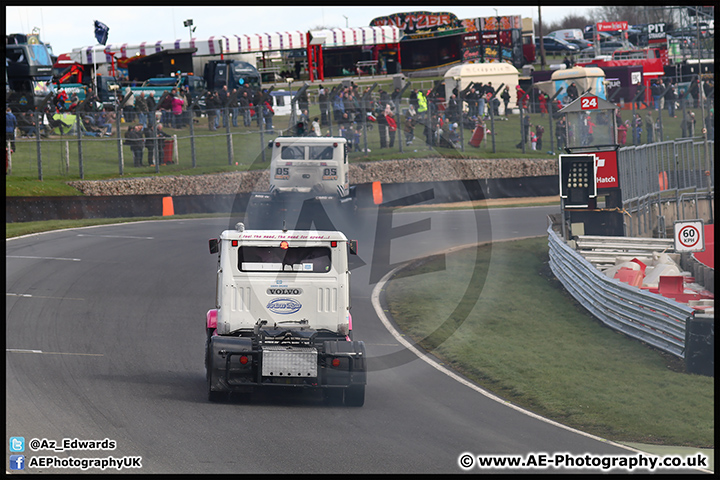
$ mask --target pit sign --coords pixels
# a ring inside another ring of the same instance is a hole
[[[676,252],[697,252],[705,250],[704,239],[704,225],[702,220],[693,220],[691,221],[679,221],[674,223],[674,234],[675,248]]]

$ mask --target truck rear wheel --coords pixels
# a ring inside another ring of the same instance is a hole
[[[206,379],[208,400],[212,402],[217,402],[226,400],[228,398],[229,392],[225,391],[213,391],[211,388],[212,383],[213,359],[210,346],[212,335],[212,329],[207,329],[208,337],[207,335],[206,354]]]
[[[212,402],[219,402],[227,400],[229,393],[222,391],[212,391],[210,385],[210,379],[208,375],[208,400]]]
[[[345,389],[344,396],[344,402],[345,406],[354,407],[360,407],[364,405],[365,391],[365,385],[351,385]]]
[[[209,372],[210,350],[210,346],[211,338],[214,332],[214,329],[208,328],[206,328],[206,334],[205,357],[205,363],[206,371]]]
[[[344,389],[340,388],[327,388],[323,390],[323,394],[325,402],[330,405],[343,405],[343,397]]]

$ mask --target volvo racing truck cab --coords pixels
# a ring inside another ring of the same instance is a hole
[[[270,179],[270,192],[285,193],[310,193],[317,197],[331,197],[341,199],[346,199],[350,193],[348,156],[346,139],[341,137],[311,137],[278,137],[272,144]]]
[[[251,228],[263,228],[276,229],[285,228],[284,221],[289,225],[295,225],[293,221],[304,206],[312,205],[316,208],[331,210],[341,207],[343,212],[354,210],[355,188],[350,186],[347,139],[340,137],[326,137],[304,136],[302,137],[278,137],[270,143],[271,157],[269,176],[269,192],[254,192],[251,196],[246,217],[246,221]],[[297,228],[310,228],[301,226]]]
[[[335,231],[246,230],[240,222],[234,230],[223,231],[219,239],[210,239],[210,252],[218,254],[215,307],[207,313],[206,372],[209,399],[214,401],[233,391],[251,391],[258,387],[285,387],[323,389],[330,400],[341,401],[350,406],[363,406],[366,378],[365,343],[352,340],[348,254],[356,252],[356,242]]]

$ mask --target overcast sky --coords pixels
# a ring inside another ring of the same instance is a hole
[[[398,13],[412,11],[451,12],[460,19],[501,15],[519,15],[537,20],[538,6],[458,7],[448,6],[394,7],[390,6],[356,7],[313,6],[309,7],[209,7],[205,6],[185,7],[141,7],[133,5],[120,7],[22,6],[6,6],[6,33],[31,33],[35,27],[39,28],[41,41],[52,44],[54,54],[68,53],[73,49],[96,44],[94,33],[94,21],[98,20],[109,26],[108,44],[152,42],[190,38],[190,33],[183,23],[186,19],[192,19],[196,30],[192,36],[201,39],[213,36],[290,31],[306,31],[319,27],[367,27],[373,18]],[[596,7],[552,7],[541,7],[543,23],[557,21],[570,13],[583,14]]]

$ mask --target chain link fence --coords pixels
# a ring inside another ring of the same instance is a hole
[[[501,154],[506,158],[531,155],[543,158],[563,152],[565,139],[559,118],[540,104],[537,96],[530,95],[524,108],[518,108],[517,98],[508,103],[491,95],[480,113],[478,104],[459,95],[457,107],[438,95],[445,94],[437,79],[407,82],[398,97],[362,84],[355,91],[356,95],[337,103],[337,93],[342,91],[342,84],[335,87],[322,103],[317,90],[308,91],[307,104],[297,103],[292,115],[258,115],[256,107],[192,108],[174,116],[168,109],[145,114],[114,110],[79,114],[50,112],[23,114],[16,112],[18,127],[12,137],[7,137],[6,172],[14,176],[43,179],[47,176],[73,179],[91,177],[164,173],[177,173],[196,168],[207,172],[253,168],[268,160],[266,146],[276,135],[310,135],[316,120],[322,135],[343,136],[349,141],[351,161],[368,157],[405,158],[442,155],[476,157]],[[666,118],[662,139],[695,134],[681,131],[682,118]],[[628,132],[627,144],[639,145],[660,139]],[[409,100],[416,92],[430,93],[425,111]],[[140,139],[128,134],[131,127],[142,123]],[[394,122],[386,120],[385,111],[391,111]],[[41,125],[41,136],[37,138],[35,125]],[[635,112],[624,110],[622,116],[632,116]],[[305,106],[306,116],[299,114],[300,106]]]

